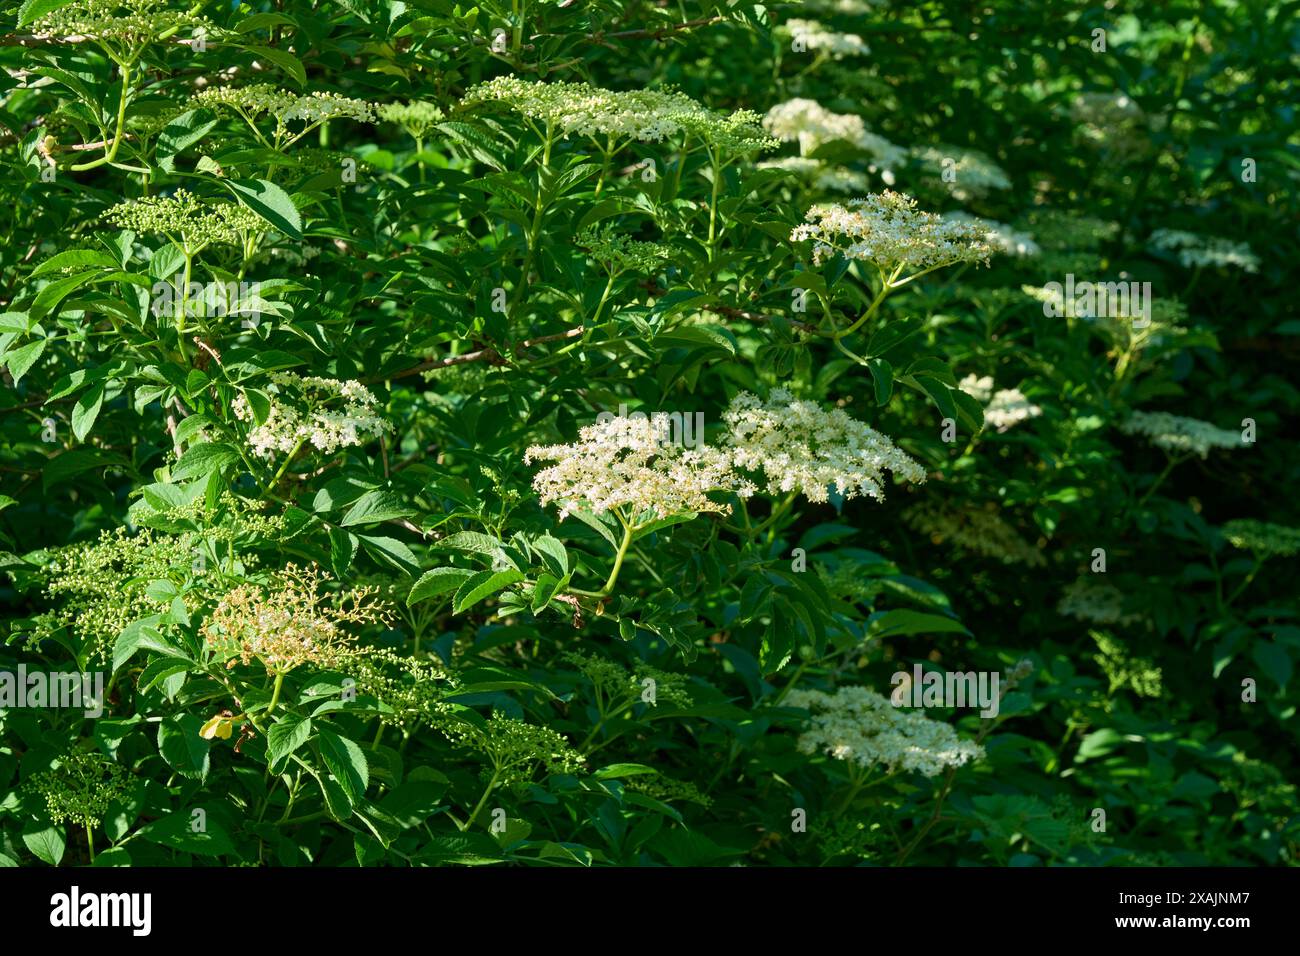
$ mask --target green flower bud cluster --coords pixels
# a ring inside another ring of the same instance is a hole
[[[115,205],[102,215],[110,224],[142,234],[165,235],[188,255],[194,255],[210,244],[242,245],[246,235],[267,229],[267,223],[250,210],[233,203],[202,200],[185,190],[177,189],[171,197],[148,197]]]
[[[633,240],[618,233],[612,225],[586,227],[576,238],[577,244],[588,251],[609,273],[616,275],[628,271],[646,275],[655,275],[662,269],[663,263],[671,259],[674,251],[672,247],[665,244]]]
[[[51,820],[57,825],[70,821],[87,828],[98,826],[112,801],[126,795],[130,789],[130,780],[126,770],[94,752],[77,751],[61,757],[56,767],[32,777],[26,785],[28,789],[42,797]]]
[[[190,104],[193,108],[227,109],[239,115],[259,137],[265,139],[257,122],[265,118],[274,120],[275,126],[271,136],[275,145],[281,147],[289,145],[327,121],[338,119],[349,119],[363,123],[376,122],[375,109],[371,103],[334,92],[313,92],[299,95],[265,83],[239,87],[209,87],[191,97]],[[291,129],[300,123],[300,129]]]
[[[533,724],[495,712],[486,722],[455,721],[439,728],[454,744],[476,751],[488,759],[499,782],[505,785],[520,785],[531,780],[540,766],[552,774],[576,772],[584,766],[585,760],[561,734],[547,727]]]
[[[1093,631],[1092,636],[1100,651],[1093,659],[1107,676],[1111,693],[1121,689],[1128,689],[1139,697],[1158,698],[1162,692],[1162,670],[1150,659],[1131,655],[1125,646],[1111,635]]]
[[[89,657],[93,661],[108,661],[114,642],[125,627],[141,618],[166,611],[169,602],[148,596],[151,581],[203,576],[212,572],[198,558],[197,537],[189,533],[176,536],[162,535],[146,529],[131,537],[123,527],[102,534],[97,542],[71,545],[49,553],[44,567],[46,596],[59,604],[50,614],[50,624],[67,629],[93,644]]]
[[[597,655],[578,652],[567,652],[560,657],[571,664],[592,682],[598,700],[604,701],[611,710],[643,699],[652,692],[655,707],[665,703],[686,708],[693,702],[684,676],[663,671],[638,661],[632,672],[617,663]]]
[[[656,773],[652,775],[645,775],[630,777],[624,783],[625,790],[643,794],[657,800],[667,802],[676,801],[689,802],[707,808],[713,803],[712,799],[703,793],[695,784]]]
[[[33,24],[34,32],[63,39],[83,37],[97,41],[119,63],[132,63],[144,48],[164,37],[170,37],[184,29],[191,33],[200,29],[210,36],[219,29],[204,17],[191,14],[164,0],[75,0],[37,19]]]
[[[442,110],[434,104],[423,101],[411,101],[406,103],[397,102],[376,106],[376,113],[379,120],[399,125],[414,138],[423,139],[434,126],[445,118]]]
[[[1236,548],[1253,551],[1263,557],[1278,556],[1293,556],[1300,552],[1300,529],[1293,528],[1273,523],[1249,519],[1239,519],[1227,522],[1221,530],[1224,537]]]

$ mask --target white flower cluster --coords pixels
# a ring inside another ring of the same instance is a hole
[[[253,404],[242,393],[233,400],[232,409],[238,420],[253,425],[246,438],[254,453],[265,458],[273,458],[277,452],[291,454],[304,444],[310,444],[323,453],[329,454],[340,448],[361,445],[366,440],[392,430],[392,425],[379,415],[376,396],[358,382],[279,373],[270,376],[278,394],[271,399],[265,420],[258,424]]]
[[[985,230],[985,238],[1002,253],[1022,258],[1040,255],[1040,248],[1031,235],[1016,230],[1006,224],[996,221],[974,216],[961,211],[953,211],[944,214],[944,218],[952,221],[971,224]]]
[[[1003,432],[1023,421],[1038,417],[1042,412],[1041,407],[1031,403],[1019,389],[993,390],[993,380],[991,376],[978,377],[971,373],[959,383],[959,388],[986,406],[984,410],[985,422]]]
[[[943,179],[945,174],[953,196],[960,201],[983,197],[991,190],[1005,190],[1010,188],[1011,183],[1006,173],[986,155],[977,151],[943,145],[912,148],[912,155],[931,173]]]
[[[1000,432],[1004,432],[1018,423],[1038,417],[1043,413],[1041,407],[1029,401],[1019,389],[1003,389],[997,391],[983,412],[986,423],[994,427]]]
[[[849,202],[845,205],[831,204],[814,206],[807,214],[808,223],[794,228],[790,241],[812,240],[814,244],[813,259],[818,264],[836,253],[851,259],[872,262],[886,272],[906,266],[916,271],[933,269],[959,262],[986,262],[995,249],[982,228],[970,224],[946,220],[940,215],[918,210],[914,199],[896,192],[886,191]]]
[[[926,474],[923,467],[896,447],[890,439],[837,408],[827,410],[812,401],[796,400],[786,389],[773,389],[767,403],[744,391],[736,396],[723,416],[728,431],[724,439],[733,465],[744,472],[760,472],[767,477],[767,490],[770,494],[799,492],[812,502],[827,502],[830,488],[848,498],[862,495],[883,500],[884,472],[893,471],[895,478],[915,483],[925,482]]]
[[[998,559],[1007,564],[1022,563],[1034,567],[1046,566],[1046,560],[1038,547],[1022,539],[1013,526],[1000,516],[995,505],[991,504],[983,508],[972,507],[960,509],[949,506],[916,505],[904,512],[904,521],[915,530],[927,535],[935,545],[949,543],[965,552]]]
[[[1151,247],[1158,250],[1174,252],[1182,265],[1187,268],[1207,266],[1214,267],[1236,267],[1250,273],[1257,273],[1260,261],[1247,243],[1237,243],[1223,238],[1203,236],[1180,230],[1160,229],[1153,232],[1149,239]]]
[[[560,520],[584,506],[599,515],[611,510],[627,514],[628,521],[650,510],[660,517],[690,513],[727,512],[730,508],[707,498],[711,491],[733,490],[745,497],[754,489],[737,487],[728,459],[711,445],[692,450],[664,440],[671,426],[668,415],[661,413],[646,417],[617,416],[582,428],[577,444],[529,447],[524,463],[541,460],[557,463],[538,472],[533,483],[543,505],[558,502]]]
[[[1290,557],[1300,553],[1300,530],[1279,524],[1248,519],[1238,519],[1227,522],[1221,529],[1221,533],[1235,548],[1257,552],[1260,557],[1281,556]]]
[[[366,101],[331,92],[313,92],[302,95],[279,89],[271,84],[254,84],[240,87],[231,86],[209,87],[193,95],[190,102],[195,107],[215,109],[224,108],[237,113],[256,131],[259,116],[268,115],[276,121],[275,139],[294,141],[326,121],[345,118],[364,123],[376,122],[374,106]],[[302,129],[291,133],[289,126],[298,123],[304,124]]]
[[[1105,625],[1118,625],[1125,626],[1142,620],[1141,613],[1125,613],[1124,608],[1125,599],[1122,591],[1110,584],[1083,577],[1076,580],[1066,587],[1057,606],[1058,613],[1084,621]]]
[[[1229,449],[1243,447],[1241,432],[1219,428],[1208,422],[1163,412],[1149,412],[1135,411],[1120,428],[1125,434],[1146,436],[1153,445],[1168,451],[1196,453],[1205,459],[1212,448]]]
[[[826,143],[843,141],[870,154],[873,160],[873,172],[877,168],[891,173],[906,162],[907,151],[888,140],[868,131],[862,118],[852,114],[838,114],[826,109],[813,99],[795,98],[772,107],[763,118],[763,127],[778,139],[786,142],[799,141],[801,154],[807,155]]]
[[[881,500],[886,469],[901,481],[924,482],[925,470],[882,435],[838,409],[827,410],[813,402],[796,400],[786,390],[774,389],[767,403],[744,391],[735,397],[723,416],[725,428],[721,443],[688,450],[668,441],[670,418],[662,413],[646,417],[614,417],[583,428],[576,443],[528,448],[524,461],[556,461],[536,475],[533,483],[543,505],[558,502],[562,519],[583,506],[598,514],[615,509],[634,516],[651,510],[660,516],[729,511],[728,506],[709,500],[709,492],[730,492],[747,499],[758,490],[750,474],[762,475],[769,494],[798,492],[814,503],[827,502],[831,489],[846,497],[864,495]]]
[[[729,153],[741,154],[774,148],[776,144],[763,134],[757,115],[744,109],[726,115],[713,112],[683,93],[646,90],[616,92],[581,83],[528,81],[503,75],[469,89],[462,102],[468,105],[495,101],[530,119],[544,123],[560,134],[656,142],[684,133]]]
[[[840,59],[847,56],[864,56],[870,53],[869,47],[860,36],[835,32],[816,21],[801,19],[791,19],[777,29],[777,33],[792,40],[806,51],[823,51],[836,59]]]
[[[837,760],[849,761],[863,767],[882,766],[889,772],[901,770],[933,777],[946,769],[982,759],[985,751],[974,742],[961,739],[949,724],[931,719],[920,712],[897,709],[886,697],[860,686],[840,687],[834,695],[814,690],[796,690],[787,695],[786,701],[790,706],[808,709],[811,713],[811,727],[799,737],[798,748],[804,754],[825,753]]]
[[[958,383],[960,389],[981,403],[985,403],[989,401],[993,394],[994,381],[992,376],[979,377],[972,373],[968,375]]]
[[[869,181],[866,175],[844,167],[832,166],[820,160],[804,157],[790,156],[758,163],[758,167],[764,169],[781,169],[809,180],[814,189],[829,192],[858,193],[866,192],[869,187]]]

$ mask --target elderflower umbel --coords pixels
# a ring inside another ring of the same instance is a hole
[[[716,114],[682,93],[645,90],[616,92],[582,83],[529,81],[503,75],[469,89],[462,101],[467,105],[496,101],[527,118],[540,122],[559,134],[657,143],[684,132],[728,153],[745,153],[771,148],[776,145],[762,133],[756,114],[743,110],[728,115]]]
[[[1037,417],[1042,413],[1041,407],[1031,403],[1019,389],[993,390],[993,380],[991,376],[978,377],[971,374],[958,383],[960,389],[985,405],[984,414],[985,422],[1003,432],[1023,421]]]
[[[1154,125],[1136,101],[1122,93],[1089,92],[1077,95],[1069,106],[1070,118],[1084,143],[1102,150],[1119,164],[1138,157],[1150,150],[1151,142],[1148,132]]]
[[[763,127],[781,141],[799,141],[801,154],[807,155],[825,143],[843,141],[870,154],[873,158],[875,167],[888,171],[901,167],[906,160],[907,151],[884,138],[868,131],[862,118],[852,114],[838,114],[828,110],[812,99],[795,98],[772,107],[763,119]]]
[[[673,248],[664,244],[633,240],[616,232],[612,225],[589,227],[577,235],[576,244],[585,249],[611,273],[616,275],[628,271],[649,275],[657,274],[673,254]]]
[[[791,156],[758,163],[759,169],[778,169],[790,172],[809,180],[815,189],[829,192],[860,193],[867,191],[870,184],[866,175],[847,168],[832,166],[820,160],[804,157]]]
[[[1084,621],[1106,625],[1113,624],[1128,625],[1141,620],[1143,615],[1136,613],[1124,613],[1125,595],[1120,589],[1110,584],[1084,577],[1075,580],[1065,588],[1056,609],[1058,613]]]
[[[267,229],[267,223],[248,209],[233,203],[201,200],[185,189],[177,189],[171,197],[149,197],[120,203],[103,212],[103,218],[118,227],[142,234],[164,235],[184,252],[195,255],[210,244],[240,245],[247,234]]]
[[[995,392],[989,404],[985,407],[984,414],[985,422],[994,427],[1000,432],[1004,432],[1019,423],[1040,416],[1042,412],[1041,407],[1029,401],[1019,389],[1003,389]]]
[[[35,34],[69,40],[82,37],[97,41],[117,63],[133,63],[144,49],[164,34],[172,35],[183,29],[193,32],[202,29],[210,36],[217,31],[215,24],[203,17],[189,13],[166,0],[75,0],[71,3],[65,3],[34,21],[32,27]]]
[[[1150,234],[1149,242],[1151,247],[1158,250],[1174,252],[1180,264],[1187,268],[1207,266],[1214,267],[1237,267],[1249,273],[1257,273],[1260,261],[1247,243],[1237,243],[1224,238],[1203,236],[1179,230],[1159,229]]]
[[[630,672],[622,666],[598,655],[574,651],[562,654],[561,659],[571,664],[593,683],[598,699],[605,701],[609,710],[626,701],[640,700],[648,686],[653,686],[655,702],[662,701],[677,707],[688,707],[694,701],[686,687],[687,679],[682,675],[665,672],[640,662],[636,663],[634,672]]]
[[[226,108],[238,114],[257,135],[261,136],[257,121],[264,115],[275,120],[274,141],[281,146],[289,145],[326,121],[345,118],[364,123],[375,123],[374,108],[369,102],[332,92],[314,92],[299,94],[279,89],[270,84],[256,84],[242,87],[215,87],[202,90],[190,99],[193,107]],[[301,129],[293,131],[290,126],[301,123]]]
[[[89,829],[99,825],[113,800],[123,797],[130,791],[128,775],[123,768],[95,752],[75,751],[60,757],[56,767],[33,776],[25,786],[43,798],[51,821],[57,825],[69,821]]]
[[[226,593],[201,629],[206,645],[228,668],[257,661],[270,674],[282,675],[308,663],[323,668],[337,668],[353,654],[353,639],[345,627],[388,622],[388,610],[373,600],[374,588],[361,588],[345,591],[328,600],[319,594],[323,578],[316,567],[300,568],[290,565],[276,574],[270,587],[244,583]]]
[[[405,103],[396,103],[384,104],[376,107],[376,114],[380,120],[400,125],[412,138],[423,139],[433,127],[444,119],[443,111],[434,104],[421,101],[412,101]]]
[[[1021,258],[1037,256],[1042,251],[1031,235],[1016,230],[1007,224],[974,216],[960,211],[944,213],[944,218],[952,221],[971,224],[985,230],[985,238],[1001,252]]]
[[[1231,545],[1239,549],[1255,551],[1259,556],[1293,556],[1300,552],[1300,529],[1277,524],[1249,519],[1236,519],[1223,525],[1221,532]]]
[[[986,155],[977,151],[944,145],[913,148],[912,155],[931,173],[941,177],[951,190],[953,196],[960,201],[983,197],[991,190],[1007,190],[1012,185],[1006,173]]]
[[[453,743],[482,753],[491,764],[496,781],[507,786],[522,784],[531,780],[540,765],[552,774],[570,773],[582,769],[586,760],[562,735],[548,727],[529,723],[494,712],[486,722],[459,720],[438,727]]]
[[[1243,447],[1241,432],[1219,428],[1208,422],[1163,412],[1151,412],[1135,411],[1120,428],[1125,434],[1146,436],[1152,444],[1167,451],[1195,453],[1205,459],[1212,448],[1228,449]]]
[[[836,59],[840,59],[847,56],[864,56],[870,53],[868,46],[859,35],[839,33],[829,29],[819,22],[802,19],[791,19],[777,29],[777,33],[794,41],[796,50],[823,51]]]
[[[379,415],[376,396],[358,382],[296,375],[281,372],[272,374],[271,380],[279,394],[271,398],[265,420],[258,423],[255,405],[242,393],[231,403],[234,414],[240,421],[253,425],[246,438],[254,453],[265,458],[272,458],[277,452],[291,454],[304,444],[310,444],[323,453],[329,454],[340,448],[359,445],[392,429],[392,425]]]
[[[809,709],[811,713],[811,727],[799,737],[798,748],[804,754],[825,753],[837,760],[849,761],[862,767],[883,766],[888,773],[900,770],[933,777],[950,767],[959,767],[984,757],[984,750],[973,742],[961,739],[949,724],[931,719],[920,712],[898,709],[885,697],[864,687],[840,687],[834,695],[814,690],[794,690],[785,697],[789,706]]]
[[[950,543],[962,551],[999,559],[1005,563],[1023,563],[1032,566],[1045,566],[1046,561],[1040,549],[1022,539],[1013,526],[999,515],[996,506],[991,504],[985,508],[917,505],[903,512],[904,521],[915,530],[928,535],[935,544]]]
[[[723,416],[728,431],[725,437],[726,451],[735,467],[745,472],[760,472],[766,477],[769,494],[799,492],[812,502],[827,502],[831,489],[847,498],[863,495],[882,500],[885,470],[892,471],[896,480],[922,483],[926,476],[924,468],[896,447],[890,439],[837,408],[828,410],[813,402],[795,399],[788,390],[773,389],[766,403],[746,391],[735,396]]]
[[[614,510],[631,518],[651,510],[661,517],[708,512],[728,513],[729,507],[707,498],[710,491],[734,490],[743,495],[752,494],[752,487],[737,487],[727,458],[710,445],[690,450],[664,440],[671,422],[666,414],[658,413],[648,418],[617,416],[582,428],[575,444],[529,447],[524,462],[555,461],[554,465],[540,470],[532,482],[543,504],[558,503],[561,520],[584,506],[596,514]]]
[[[873,262],[886,273],[908,267],[916,271],[926,271],[959,262],[986,262],[995,250],[982,229],[973,225],[946,220],[940,215],[918,210],[914,199],[889,190],[844,204],[815,205],[807,214],[807,224],[796,227],[791,234],[791,241],[814,241],[813,259],[817,265],[835,253],[850,259]]]

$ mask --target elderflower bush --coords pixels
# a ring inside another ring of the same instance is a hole
[[[1152,8],[1130,38],[1112,34],[1105,75],[1031,6],[998,5],[999,43],[959,30],[943,4],[581,3],[334,5],[79,0],[4,4],[0,133],[5,238],[0,260],[0,865],[1068,865],[1294,865],[1300,856],[1292,733],[1300,660],[1295,601],[1295,326],[1286,279],[1300,194],[1284,162],[1295,138],[1256,105],[1288,101],[1287,32],[1246,27],[1244,9],[1197,20]],[[19,701],[17,668],[102,675],[103,715]],[[999,677],[994,708],[890,698],[915,666],[935,675]],[[1141,296],[1093,316],[1065,311],[1066,282],[1135,283]],[[201,841],[187,829],[197,793],[209,813]]]

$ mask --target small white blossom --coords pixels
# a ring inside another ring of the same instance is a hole
[[[376,397],[358,382],[276,373],[271,376],[275,390],[266,419],[258,425],[253,405],[244,394],[237,395],[231,408],[239,420],[253,426],[248,432],[247,441],[255,455],[271,459],[278,453],[291,454],[304,444],[310,444],[323,453],[329,454],[343,447],[357,446],[393,428],[379,415]]]
[[[946,220],[940,215],[918,210],[914,199],[889,190],[844,204],[815,205],[807,214],[808,223],[794,228],[790,241],[814,241],[813,260],[818,264],[836,252],[846,258],[872,262],[887,272],[906,265],[916,271],[933,269],[959,262],[986,261],[994,251],[984,229],[970,224]]]
[[[997,506],[991,503],[982,508],[921,504],[909,508],[903,515],[904,521],[913,529],[929,536],[934,545],[949,544],[961,551],[1001,560],[1005,564],[1023,563],[1033,567],[1046,566],[1046,560],[1040,548],[1022,538],[1013,526],[999,514]]]
[[[983,197],[991,190],[1005,190],[1010,188],[1011,182],[1006,173],[986,155],[978,151],[943,145],[913,148],[912,155],[933,175],[941,177],[947,171],[953,178],[949,184],[953,196],[961,202]]]
[[[985,238],[1001,252],[1021,258],[1037,256],[1041,251],[1039,246],[1029,234],[1017,231],[1008,225],[997,221],[977,217],[961,211],[944,213],[944,218],[951,221],[971,224],[985,230]]]
[[[960,738],[949,724],[931,719],[920,712],[896,708],[886,697],[860,686],[840,687],[834,695],[814,690],[794,690],[786,696],[786,703],[794,707],[807,708],[811,713],[811,727],[799,737],[798,748],[804,754],[823,752],[835,759],[849,761],[864,767],[882,766],[889,772],[900,770],[933,777],[948,768],[961,766],[983,758],[984,750],[973,742]]]
[[[1057,606],[1058,613],[1096,624],[1126,626],[1142,620],[1142,614],[1124,612],[1125,594],[1112,584],[1085,577],[1077,579],[1066,587]]]
[[[780,169],[809,180],[814,189],[831,192],[858,193],[866,192],[869,186],[868,178],[865,174],[843,167],[832,166],[819,160],[805,157],[790,156],[758,163],[760,169]]]
[[[744,496],[753,492],[752,486],[738,487],[727,458],[711,445],[689,450],[667,440],[671,419],[663,412],[649,417],[616,416],[582,428],[577,443],[529,447],[524,458],[527,464],[537,460],[557,462],[537,473],[532,483],[543,504],[558,503],[561,520],[584,506],[597,515],[614,510],[630,519],[650,510],[662,518],[675,515],[730,511],[728,506],[708,499],[709,492],[733,490]]]
[[[836,32],[815,21],[802,19],[790,19],[776,31],[783,37],[799,41],[806,50],[823,51],[836,59],[840,59],[847,56],[864,56],[870,53],[869,47],[859,35]]]
[[[1180,264],[1187,268],[1207,266],[1220,268],[1235,267],[1250,273],[1257,273],[1260,261],[1247,243],[1237,243],[1223,238],[1203,236],[1179,230],[1160,229],[1153,232],[1149,239],[1151,247],[1158,250],[1174,252]]]
[[[723,417],[729,431],[724,440],[732,463],[740,470],[765,474],[769,494],[799,492],[812,502],[827,502],[830,490],[849,498],[861,495],[883,500],[884,473],[891,470],[897,479],[918,483],[925,481],[925,470],[883,435],[837,408],[828,410],[811,401],[797,400],[785,389],[773,389],[767,403],[744,391],[735,397]]]
[[[1120,428],[1125,434],[1146,436],[1153,445],[1168,451],[1195,453],[1205,459],[1212,448],[1228,449],[1242,447],[1243,443],[1240,431],[1221,429],[1208,422],[1163,412],[1149,412],[1135,411]]]
[[[762,132],[757,115],[744,109],[728,114],[715,113],[682,93],[647,90],[616,92],[581,83],[528,81],[503,75],[469,89],[463,101],[467,105],[495,101],[528,118],[542,122],[561,135],[578,135],[587,137],[660,142],[684,133],[710,144],[727,153],[742,154],[774,148],[776,144]]]
[[[795,98],[772,107],[763,119],[763,127],[781,141],[798,141],[802,155],[809,154],[825,143],[843,141],[870,154],[874,160],[873,172],[877,169],[889,171],[899,168],[906,162],[907,151],[882,137],[868,131],[862,118],[852,114],[837,114],[826,109],[813,99]]]

